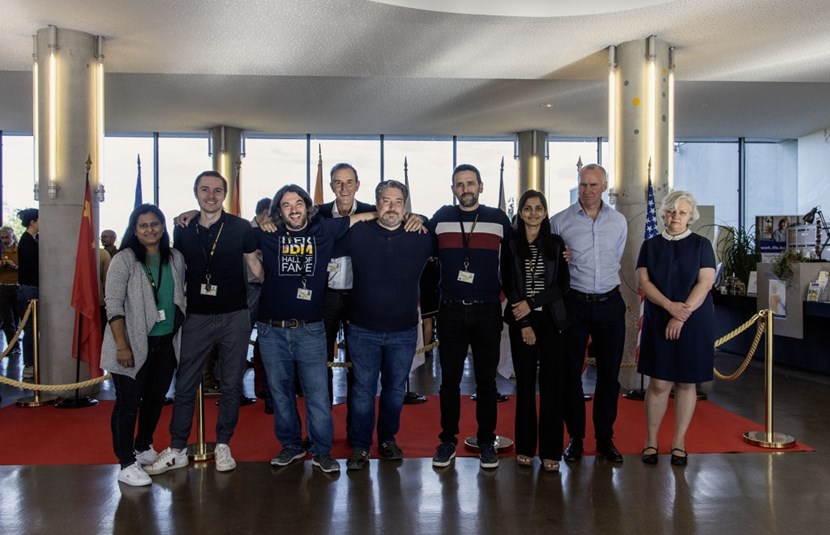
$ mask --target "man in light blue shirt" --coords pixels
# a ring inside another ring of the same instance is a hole
[[[593,415],[597,452],[612,462],[622,462],[622,456],[613,443],[613,425],[616,418],[620,385],[618,379],[625,339],[625,304],[619,290],[619,270],[627,234],[627,223],[624,216],[602,201],[602,194],[607,188],[607,174],[604,168],[596,164],[589,164],[580,169],[579,178],[578,202],[551,217],[552,230],[563,238],[570,254],[569,267],[572,287],[565,297],[572,325],[568,337],[565,400],[565,422],[571,439],[564,453],[565,461],[572,462],[582,458],[585,429],[585,404],[581,377],[588,337],[592,340],[597,369],[597,377],[593,408]]]

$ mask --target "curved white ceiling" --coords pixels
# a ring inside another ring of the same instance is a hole
[[[509,2],[496,0],[370,0],[379,3],[414,9],[439,12],[474,15],[526,17],[562,17],[592,15],[625,11],[667,3],[671,0],[582,0],[578,2],[571,0],[513,0]]]

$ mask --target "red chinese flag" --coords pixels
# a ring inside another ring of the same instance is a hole
[[[73,356],[87,363],[89,367],[90,377],[98,377],[103,374],[100,368],[101,338],[100,310],[95,242],[95,235],[92,217],[92,200],[89,181],[87,177],[84,202],[79,233],[74,280],[71,301],[71,305],[75,310],[75,324],[73,340]]]
[[[322,163],[321,149],[318,144],[318,152],[319,154],[317,170],[314,193],[314,204],[318,206],[323,204],[324,200],[323,193],[323,186]]]
[[[237,216],[241,216],[241,207],[240,190],[241,168],[237,173],[236,179],[233,184],[232,199],[231,213]]]

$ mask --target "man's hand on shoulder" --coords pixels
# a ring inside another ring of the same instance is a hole
[[[404,230],[407,232],[418,232],[424,234],[428,232],[428,230],[425,225],[426,219],[422,216],[418,214],[414,214],[410,213],[405,215],[405,221]]]
[[[176,226],[181,227],[186,227],[195,217],[199,212],[196,210],[191,210],[182,213],[175,217],[173,221]]]

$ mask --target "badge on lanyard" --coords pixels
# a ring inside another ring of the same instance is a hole
[[[162,309],[158,309],[157,312],[157,318],[156,323],[160,322],[165,321],[166,317],[165,311]]]
[[[303,300],[306,301],[310,301],[312,296],[312,291],[307,289],[308,288],[298,288],[297,293],[297,299]]]
[[[475,274],[469,271],[463,270],[459,270],[458,275],[458,281],[470,284],[473,284]]]
[[[328,272],[331,273],[336,273],[340,271],[340,266],[338,262],[332,261],[328,263]]]

